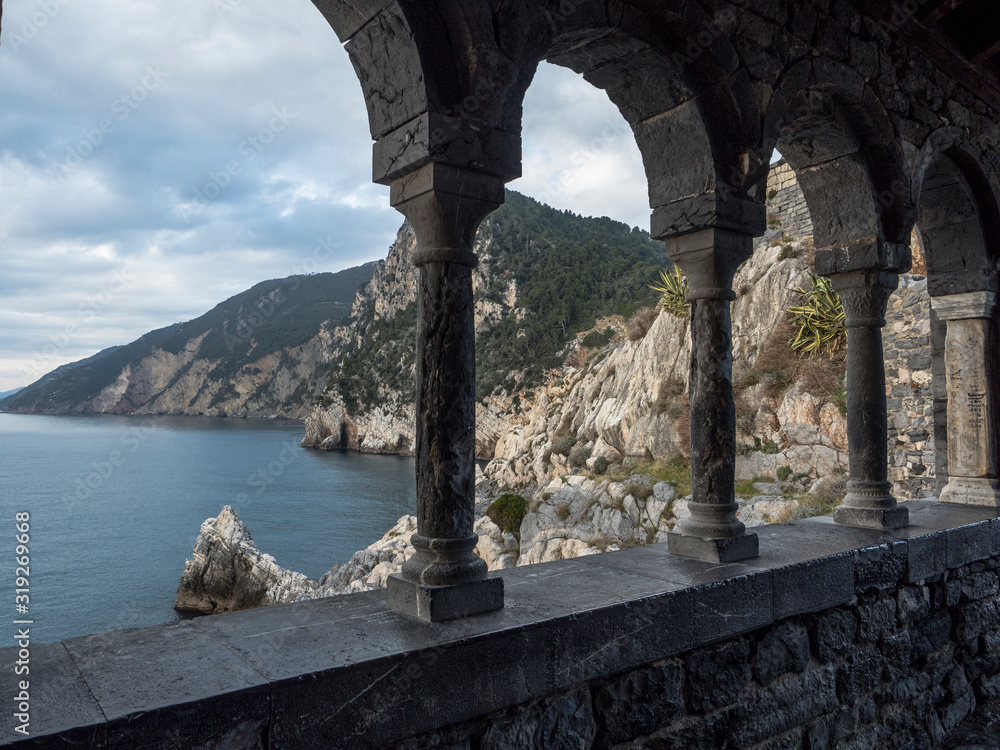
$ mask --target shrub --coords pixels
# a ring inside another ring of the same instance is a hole
[[[661,294],[660,305],[670,314],[680,317],[687,316],[689,309],[689,304],[687,300],[688,288],[687,280],[680,268],[675,267],[672,272],[665,270],[660,270],[660,283],[651,285],[651,288]]]
[[[577,443],[570,451],[568,455],[569,462],[571,466],[579,467],[583,467],[590,456],[592,451],[592,448],[582,443]]]
[[[608,327],[602,332],[595,330],[591,331],[584,336],[581,342],[582,346],[590,348],[598,348],[602,347],[610,341],[616,333],[613,327]]]
[[[796,336],[788,343],[793,350],[800,351],[810,356],[819,356],[822,352],[831,353],[838,350],[846,341],[845,313],[839,297],[827,278],[812,276],[812,289],[795,288],[800,297],[800,305],[789,308],[790,322],[796,330]]]
[[[647,307],[637,311],[627,323],[627,334],[630,341],[636,341],[643,338],[657,318],[658,314],[657,309]]]
[[[600,456],[595,460],[593,469],[595,474],[602,475],[606,473],[609,463],[607,459],[603,456]]]
[[[485,515],[502,529],[506,533],[513,533],[516,537],[520,538],[520,526],[527,512],[528,501],[520,494],[507,493],[501,495],[487,508]]]
[[[556,516],[561,520],[567,520],[571,513],[570,504],[564,504],[557,507],[555,511]]]
[[[626,492],[631,495],[637,500],[645,500],[653,494],[653,490],[652,485],[647,482],[630,482],[625,485]]]
[[[777,468],[776,473],[777,479],[781,481],[785,481],[791,476],[792,472],[791,467],[787,466],[782,466]]]
[[[554,436],[553,441],[552,452],[556,454],[564,455],[568,456],[572,449],[576,444],[577,440],[576,436],[571,434],[567,435],[560,435],[558,434]]]

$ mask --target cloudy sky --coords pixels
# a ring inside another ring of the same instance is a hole
[[[370,183],[371,144],[362,94],[347,56],[334,33],[307,0],[5,0],[0,48],[0,92],[4,105],[0,123],[0,392],[26,385],[55,367],[138,337],[146,331],[198,316],[226,298],[263,280],[305,271],[334,271],[384,257],[402,217],[388,206],[388,189]],[[648,229],[645,182],[635,142],[605,95],[568,71],[544,65],[529,92],[524,119],[524,176],[510,186],[550,204],[588,215],[605,215]]]

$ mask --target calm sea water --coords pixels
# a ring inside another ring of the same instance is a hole
[[[0,610],[15,610],[15,512],[30,512],[30,617],[34,619],[33,641],[46,642],[113,629],[158,624],[179,618],[173,609],[177,585],[202,522],[228,504],[236,509],[258,546],[281,565],[315,578],[382,536],[401,515],[415,512],[413,459],[342,452],[319,452],[298,447],[304,429],[297,423],[177,417],[58,417],[0,414]]]

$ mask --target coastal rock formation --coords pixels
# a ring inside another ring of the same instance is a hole
[[[570,558],[666,540],[665,534],[686,515],[689,497],[677,498],[674,486],[668,482],[654,483],[638,474],[621,481],[591,479],[578,475],[560,477],[538,488],[517,534],[505,532],[484,514],[490,503],[488,496],[477,499],[475,533],[479,536],[476,551],[491,571]],[[416,516],[404,515],[382,538],[316,580],[280,567],[256,546],[248,530],[231,507],[225,505],[218,517],[205,520],[179,583],[175,607],[179,610],[211,614],[385,588],[388,576],[399,571],[402,564],[413,552],[411,538],[416,530]],[[789,519],[797,509],[798,501],[782,497],[779,485],[772,486],[777,495],[740,499],[739,517],[748,527]],[[479,486],[487,490],[491,483],[484,479]]]
[[[187,561],[177,590],[176,609],[210,614],[240,610],[295,599],[291,592],[304,592],[311,585],[305,576],[279,567],[272,556],[262,553],[253,541],[252,536],[229,505],[223,507],[218,517],[204,521],[194,546],[192,559]]]
[[[403,562],[414,551],[410,539],[416,530],[416,517],[405,515],[375,543],[353,554],[347,562],[336,566],[320,578],[312,579],[302,574],[279,567],[272,556],[262,553],[234,509],[226,505],[217,518],[206,519],[195,543],[192,558],[187,562],[178,587],[175,608],[179,610],[211,614],[383,588],[389,575],[398,571]],[[480,517],[474,527],[480,538],[476,551],[493,570],[511,567],[516,563],[517,545],[514,535],[504,533],[488,518]]]

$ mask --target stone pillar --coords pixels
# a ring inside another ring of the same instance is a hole
[[[674,554],[717,562],[729,562],[758,556],[758,537],[745,531],[744,524],[736,518],[735,485],[735,407],[732,380],[732,352],[730,302],[736,298],[731,285],[736,269],[753,253],[751,236],[718,229],[706,229],[666,240],[668,256],[685,272],[690,289],[692,354],[689,383],[692,501],[689,506],[690,514],[668,537],[668,550]]]
[[[1000,416],[997,395],[998,360],[996,326],[993,319],[997,296],[994,292],[980,291],[932,298],[932,307],[939,318],[948,322],[944,353],[946,370],[948,483],[941,492],[940,500],[947,502],[1000,507],[1000,480],[998,476],[998,423]]]
[[[834,522],[846,525],[879,529],[901,528],[908,524],[908,510],[899,506],[891,493],[891,484],[888,480],[888,434],[884,361],[881,329],[885,324],[885,313],[889,297],[898,284],[898,276],[895,272],[875,270],[859,270],[830,275],[831,283],[840,296],[845,310],[847,333],[847,423],[850,477],[847,483],[847,495],[834,513]]]
[[[473,552],[478,538],[473,531],[475,462],[475,341],[472,270],[478,261],[472,249],[476,229],[484,217],[503,202],[503,180],[433,162],[392,183],[391,204],[410,219],[418,242],[412,261],[419,268],[416,364],[416,482],[418,529],[411,539],[416,551],[403,565],[401,573],[390,577],[387,583],[388,605],[429,621],[448,620],[497,610],[503,607],[503,581],[500,577],[487,578],[487,564]]]

